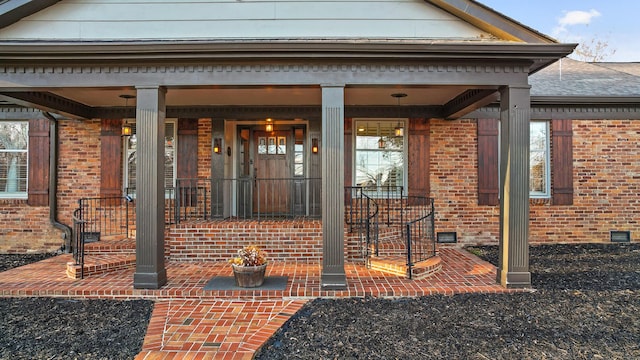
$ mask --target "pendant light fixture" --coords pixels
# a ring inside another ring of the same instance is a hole
[[[401,122],[398,122],[398,123],[394,130],[394,134],[396,137],[400,137],[404,136],[404,129]],[[398,113],[399,116],[400,99],[409,96],[405,93],[395,93],[391,94],[391,96],[397,99]]]
[[[130,125],[125,122],[124,121],[121,130],[121,136],[123,137],[127,137],[132,135],[132,129],[131,125]],[[128,100],[136,97],[133,95],[126,94],[122,94],[118,97],[125,99],[125,118],[128,106]]]

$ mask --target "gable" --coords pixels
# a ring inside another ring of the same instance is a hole
[[[477,41],[497,40],[495,36],[444,10],[422,0],[334,1],[223,1],[173,1],[139,0],[134,2],[118,0],[63,0],[22,19],[0,30],[0,40],[76,41],[191,40],[241,39],[403,39]]]

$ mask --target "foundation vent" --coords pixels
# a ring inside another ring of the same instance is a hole
[[[611,231],[610,234],[610,241],[614,243],[626,243],[630,242],[630,231]]]
[[[438,232],[437,235],[437,242],[440,243],[457,243],[457,233],[455,232]]]

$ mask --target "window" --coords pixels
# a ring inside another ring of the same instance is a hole
[[[28,122],[24,121],[14,121],[10,122],[0,122],[0,198],[27,198],[28,153]]]
[[[165,120],[165,188],[172,188],[175,186],[176,172],[176,122],[173,120]],[[124,183],[127,188],[126,192],[130,194],[135,194],[136,183],[137,139],[136,128],[135,123],[131,123],[132,129],[132,135],[125,139],[124,152],[125,160]]]
[[[355,184],[370,190],[381,191],[397,191],[393,189],[380,189],[380,187],[405,187],[405,142],[403,136],[395,136],[395,129],[398,125],[398,121],[376,120],[367,120],[365,121],[356,121],[355,162]]]
[[[550,154],[549,125],[547,121],[532,121],[530,123],[530,178],[529,185],[530,197],[535,198],[543,198],[550,197]]]
[[[549,126],[547,121],[531,121],[530,126],[530,197],[550,197],[550,166],[549,135]]]

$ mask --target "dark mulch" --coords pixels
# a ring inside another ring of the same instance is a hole
[[[394,299],[353,298],[345,299],[317,299],[308,303],[275,334],[256,355],[256,359],[633,359],[640,359],[640,244],[624,245],[556,245],[531,247],[531,270],[535,291],[515,294],[470,294]],[[36,298],[0,299],[0,359],[131,359],[139,352],[153,305],[148,301],[69,300]],[[468,249],[495,264],[498,252],[494,245]]]
[[[531,247],[531,267],[533,283],[537,291],[513,294],[464,294],[452,296],[433,296],[411,299],[318,299],[309,303],[285,324],[256,355],[256,359],[546,359],[640,359],[640,244],[627,245],[556,245]],[[468,249],[497,264],[497,246]]]
[[[145,300],[122,301],[110,300],[77,300],[53,298],[0,298],[0,359],[108,359],[132,359],[140,352],[153,307],[153,302]],[[36,254],[12,255],[0,255],[0,267],[3,271],[54,256],[56,254]]]
[[[21,266],[46,259],[57,255],[54,253],[44,253],[40,254],[0,254],[0,271],[4,271]]]

